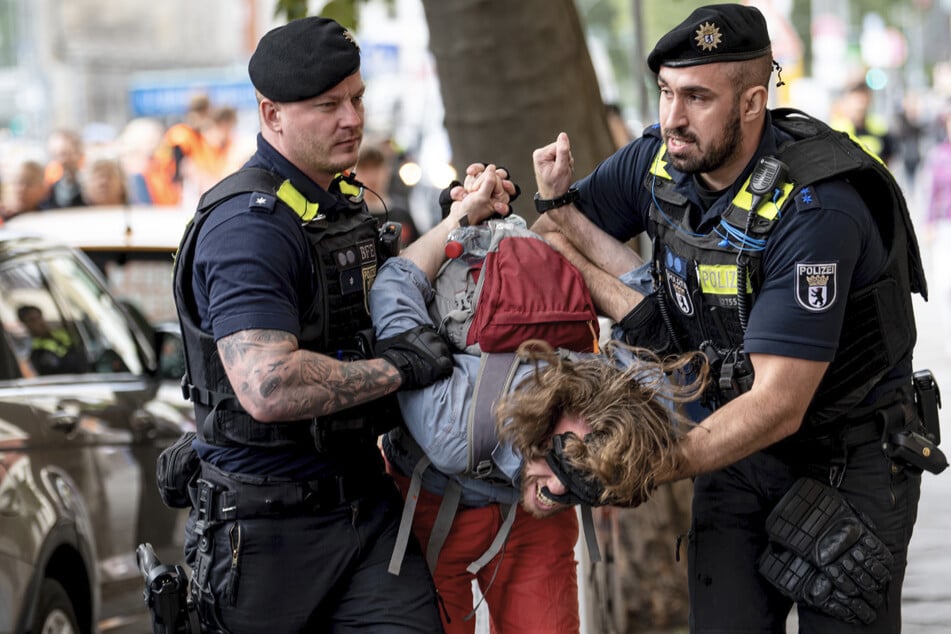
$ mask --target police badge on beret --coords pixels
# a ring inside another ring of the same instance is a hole
[[[684,67],[713,63],[747,60],[771,54],[771,44],[765,19],[760,11],[754,7],[737,4],[717,4],[700,7],[694,11],[679,25],[662,37],[648,57],[647,63],[651,70],[657,74],[661,66]]]

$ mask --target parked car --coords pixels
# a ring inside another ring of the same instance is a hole
[[[181,397],[181,379],[184,372],[184,361],[172,290],[172,270],[174,254],[193,211],[167,206],[136,205],[132,206],[93,206],[55,209],[21,214],[7,220],[5,226],[18,232],[45,237],[79,249],[95,264],[105,278],[109,290],[120,300],[149,335],[161,337],[166,353],[162,357],[162,390],[167,401],[175,403],[186,415],[191,415],[193,405]]]
[[[161,389],[164,337],[143,327],[128,308],[108,290],[104,276],[86,255],[60,242],[16,232],[9,223],[0,230],[0,633],[25,632],[93,633],[138,618],[140,632],[148,621],[142,595],[142,579],[135,561],[136,545],[150,541],[164,562],[181,560],[185,514],[162,504],[155,482],[155,463],[160,452],[184,432],[195,429],[190,407],[181,407],[182,394]]]

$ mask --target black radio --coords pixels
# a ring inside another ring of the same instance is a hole
[[[401,223],[393,221],[386,221],[380,227],[379,232],[378,247],[380,264],[390,257],[399,256],[402,231],[402,227]]]

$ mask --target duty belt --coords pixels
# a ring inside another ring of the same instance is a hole
[[[864,408],[847,416],[840,425],[828,433],[791,437],[765,450],[785,460],[798,463],[816,463],[840,458],[843,452],[855,447],[875,442],[885,442],[890,434],[914,424],[917,416],[913,399],[907,390],[903,388],[880,400],[888,403],[869,408]]]
[[[200,518],[210,522],[261,517],[276,517],[326,513],[348,502],[364,496],[385,486],[384,475],[372,474],[364,477],[350,476],[332,476],[306,481],[295,481],[267,478],[260,483],[247,482],[248,477],[225,472],[207,463],[202,462],[201,477],[196,481],[194,505]]]

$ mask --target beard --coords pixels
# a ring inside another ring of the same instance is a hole
[[[727,163],[736,153],[742,139],[738,102],[735,102],[731,111],[718,135],[718,140],[714,140],[706,151],[698,144],[696,136],[691,133],[685,128],[664,131],[665,143],[670,135],[694,143],[700,154],[697,156],[678,155],[672,154],[668,149],[668,157],[672,166],[685,174],[697,174],[713,172]]]

